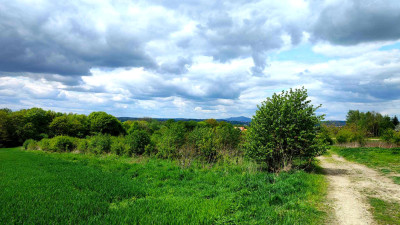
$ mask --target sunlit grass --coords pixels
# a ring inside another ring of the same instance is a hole
[[[210,168],[194,165],[188,168],[181,168],[175,161],[159,160],[146,158],[136,159],[111,156],[99,156],[68,153],[51,153],[22,151],[18,148],[12,149],[0,149],[0,224],[14,223],[43,224],[65,223],[74,224],[138,224],[263,224],[321,224],[326,216],[322,209],[326,191],[326,183],[323,175],[296,171],[288,173],[272,174],[255,170],[249,171],[248,165],[217,166]]]
[[[375,218],[378,222],[380,224],[388,224],[393,225],[400,224],[400,204],[397,203],[384,201],[380,199],[376,198],[369,198],[370,203],[373,208],[373,213]]]

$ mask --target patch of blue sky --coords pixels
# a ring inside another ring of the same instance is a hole
[[[304,63],[319,63],[328,61],[334,58],[328,56],[316,53],[312,50],[312,45],[307,44],[303,44],[295,47],[289,50],[270,55],[272,61],[294,61]]]
[[[379,50],[384,51],[386,51],[396,49],[400,49],[400,42],[397,42],[397,43],[389,45],[382,46]]]

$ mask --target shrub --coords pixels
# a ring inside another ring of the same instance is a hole
[[[331,137],[330,129],[325,125],[321,125],[320,130],[318,137],[320,139],[325,143],[329,145],[333,145],[334,143],[333,139]]]
[[[203,160],[209,162],[214,162],[217,158],[218,153],[217,152],[217,145],[218,147],[216,136],[214,130],[216,128],[206,127],[198,127],[192,131],[189,136],[189,142],[194,146],[197,153],[200,157]]]
[[[218,147],[218,149],[227,149],[232,150],[237,148],[240,141],[240,139],[241,131],[230,124],[221,122],[219,126],[216,127],[215,132],[215,140]]]
[[[37,143],[36,141],[32,139],[30,139],[26,140],[23,144],[23,148],[26,150],[37,150]]]
[[[57,136],[51,139],[50,140],[50,150],[58,152],[66,152],[71,151],[76,148],[75,141],[73,137],[65,136]]]
[[[156,145],[157,151],[157,157],[164,158],[172,158],[177,157],[180,148],[185,142],[185,129],[183,123],[177,123],[171,122],[167,125],[170,127],[164,126],[158,131],[153,134],[151,138]]]
[[[107,153],[110,152],[111,143],[111,139],[110,135],[106,134],[107,135],[99,134],[98,135],[92,136],[89,140],[88,147],[89,151],[90,151],[97,154]]]
[[[362,146],[366,143],[365,138],[365,133],[361,130],[357,130],[356,127],[352,126],[346,126],[339,130],[336,136],[337,141],[340,145],[341,144],[349,142],[357,142]]]
[[[400,132],[396,132],[393,137],[392,140],[393,143],[399,146],[400,144]]]
[[[151,140],[149,144],[145,146],[145,154],[150,156],[156,154],[157,152],[156,148],[153,142]]]
[[[343,129],[339,130],[336,136],[336,139],[339,144],[340,142],[340,144],[349,142],[352,136],[352,132],[350,130],[346,129]]]
[[[150,144],[150,138],[149,134],[145,131],[141,130],[134,130],[133,132],[125,137],[127,145],[128,145],[127,152],[126,150],[125,154],[130,156],[133,154],[140,155],[144,153],[147,145]]]
[[[351,138],[350,137],[350,142],[356,142],[360,144],[362,146],[364,146],[366,142],[365,138],[365,134],[362,133],[364,132],[358,131],[354,132],[353,131]]]
[[[85,152],[88,151],[88,140],[86,139],[75,139],[77,140],[76,149],[81,152]]]
[[[125,141],[125,138],[123,137],[113,137],[111,143],[110,149],[111,153],[118,155],[122,155],[126,152],[128,151],[128,146]]]
[[[384,131],[382,137],[381,135],[382,140],[383,140],[388,143],[392,143],[398,145],[400,145],[400,132],[395,132],[397,131],[390,129],[388,129]]]
[[[40,141],[38,143],[39,148],[44,151],[49,151],[51,147],[50,144],[50,139],[46,138],[45,138]]]
[[[314,107],[308,99],[307,90],[303,88],[288,91],[284,91],[280,94],[274,94],[259,106],[248,130],[246,134],[247,143],[245,145],[246,155],[258,162],[263,162],[267,164],[270,171],[278,171],[286,167],[290,167],[295,159],[305,160],[310,164],[313,158],[326,150],[326,146],[322,144],[317,137],[318,125],[324,116],[316,116],[315,111],[320,107]]]

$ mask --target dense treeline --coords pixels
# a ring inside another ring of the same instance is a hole
[[[375,112],[361,112],[358,110],[349,110],[349,111],[346,117],[346,125],[342,127],[330,126],[324,126],[323,129],[326,134],[336,138],[337,143],[342,144],[342,143],[357,142],[361,145],[365,144],[367,138],[379,138],[388,143],[391,143],[396,145],[400,145],[400,127],[398,118],[395,116],[391,118],[387,115],[383,115],[379,113]]]
[[[89,116],[76,114],[68,114],[51,111],[46,111],[40,108],[33,108],[29,109],[25,109],[13,112],[8,109],[0,109],[0,147],[20,146],[24,141],[29,139],[38,140],[45,138],[49,138],[61,135],[65,135],[73,137],[77,137],[81,138],[99,133],[105,134],[116,135],[125,134],[126,132],[119,120],[115,118],[115,117],[104,112],[92,112]]]
[[[0,125],[2,146],[15,146],[23,144],[25,149],[39,149],[47,151],[72,151],[77,150],[81,152],[104,153],[111,153],[128,156],[145,154],[163,158],[197,158],[209,162],[213,162],[224,153],[238,155],[242,132],[231,124],[210,119],[201,122],[189,121],[178,121],[170,120],[162,122],[151,119],[146,119],[135,121],[126,121],[122,123],[115,117],[104,112],[94,112],[88,115],[68,114],[58,113],[37,108],[13,112],[7,109],[1,110],[2,115]]]

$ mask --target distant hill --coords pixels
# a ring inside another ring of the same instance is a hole
[[[334,125],[339,127],[344,126],[346,125],[346,121],[341,121],[332,120],[328,121],[322,121],[322,124],[330,125]]]
[[[251,121],[251,119],[247,117],[241,116],[239,117],[232,117],[225,119],[217,119],[217,121],[224,121],[228,122],[232,124],[249,125]],[[160,121],[166,121],[170,119],[172,119],[176,121],[197,121],[197,122],[205,120],[206,119],[200,119],[182,118],[150,118]],[[118,119],[122,122],[129,120],[140,120],[145,119],[147,118],[129,117],[117,117],[117,119]]]
[[[246,117],[242,116],[238,117],[231,117],[223,120],[230,121],[245,122],[249,122],[247,123],[251,122],[251,118]]]

